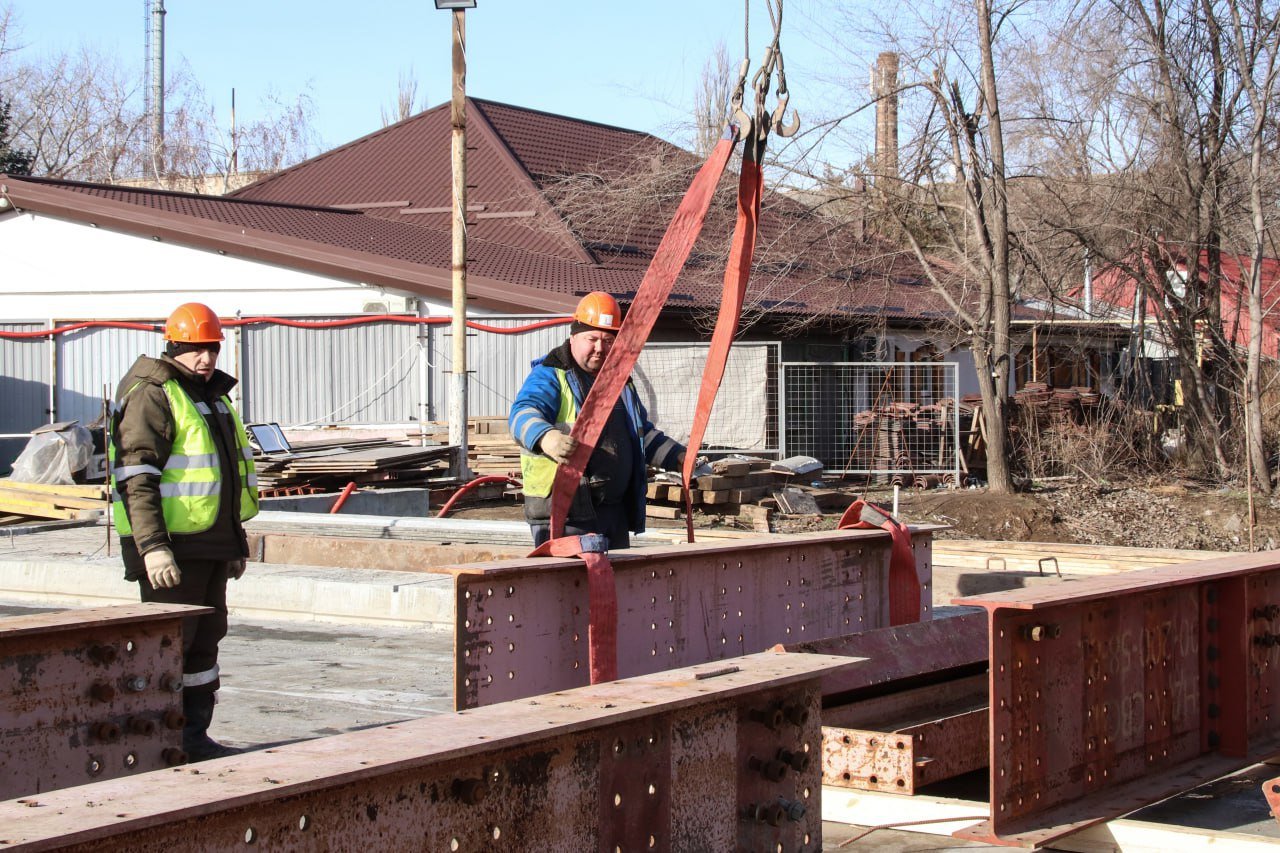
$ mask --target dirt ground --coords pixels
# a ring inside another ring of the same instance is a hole
[[[1248,499],[1243,490],[1213,490],[1196,484],[1140,481],[1099,486],[1083,480],[1065,480],[1041,485],[1013,495],[994,495],[985,489],[901,491],[899,513],[906,521],[948,524],[952,529],[937,534],[939,538],[954,538],[1053,542],[1226,551],[1248,551],[1250,546]],[[1280,502],[1270,498],[1254,496],[1254,550],[1280,549]],[[797,532],[835,528],[839,513],[817,516],[775,516],[771,528],[776,532]],[[459,509],[457,517],[519,519],[523,516],[519,504],[492,502]],[[697,527],[739,526],[734,516],[696,514]],[[867,495],[868,499],[889,507],[893,493],[878,488]],[[682,522],[651,522],[651,526],[683,526]],[[847,489],[854,497],[860,493],[855,489]]]

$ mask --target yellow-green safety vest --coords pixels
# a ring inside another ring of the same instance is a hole
[[[116,484],[138,474],[151,474],[160,476],[161,507],[167,531],[172,534],[192,534],[204,532],[212,527],[218,516],[221,493],[221,469],[213,437],[204,416],[212,412],[205,402],[194,403],[176,380],[171,379],[162,384],[174,418],[175,434],[170,453],[163,470],[147,465],[124,466],[117,468],[115,464],[116,447],[113,439],[108,448],[114,524],[120,536],[132,536],[132,529]],[[259,514],[259,499],[252,450],[248,443],[242,421],[225,394],[214,403],[218,412],[231,415],[234,422],[241,487],[239,506],[240,521],[245,521]],[[134,384],[125,397],[138,387]]]
[[[525,495],[537,497],[550,497],[557,467],[556,461],[540,453],[527,451],[522,448],[521,455],[522,487]],[[571,426],[576,420],[577,408],[573,393],[568,383],[566,370],[554,368],[560,387],[560,404],[556,420],[557,428],[561,425]]]

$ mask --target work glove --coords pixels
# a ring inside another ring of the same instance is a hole
[[[541,439],[539,447],[543,453],[560,464],[566,464],[578,445],[577,440],[565,433],[553,429],[545,433]]]
[[[229,578],[239,580],[243,575],[246,568],[246,562],[243,558],[236,560],[232,560],[227,562],[227,574]]]
[[[174,558],[171,550],[167,547],[159,547],[142,555],[148,579],[153,588],[169,588],[176,587],[181,581],[181,572]]]

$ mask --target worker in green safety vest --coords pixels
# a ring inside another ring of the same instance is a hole
[[[196,605],[214,608],[212,613],[183,620],[183,748],[192,762],[237,753],[208,736],[219,686],[218,648],[227,630],[226,581],[243,576],[248,551],[243,522],[258,513],[258,495],[252,455],[242,422],[227,396],[238,380],[215,367],[223,338],[221,322],[211,309],[197,302],[175,308],[164,326],[165,352],[159,359],[140,356],[119,385],[111,421],[108,449],[114,523],[119,534],[127,579],[139,583],[141,601]]]

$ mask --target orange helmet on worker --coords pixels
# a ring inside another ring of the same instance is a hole
[[[622,322],[621,310],[615,298],[608,293],[596,291],[587,294],[580,300],[573,315],[576,322],[600,330],[616,333],[620,330]]]
[[[220,318],[205,304],[192,302],[181,305],[172,312],[165,324],[164,339],[171,342],[193,344],[217,343],[224,340]]]

